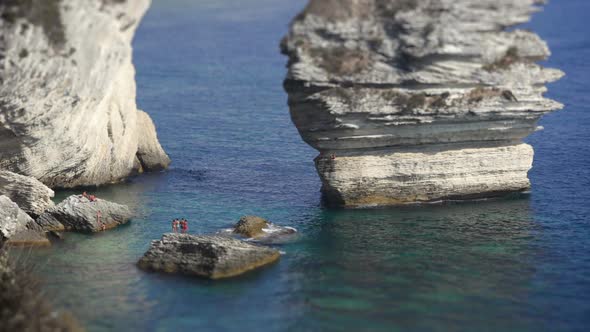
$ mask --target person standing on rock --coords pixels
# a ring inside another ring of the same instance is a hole
[[[174,219],[172,222],[172,229],[174,233],[177,233],[178,231],[179,222],[178,219]]]
[[[104,226],[101,220],[101,215],[102,217],[101,211],[97,211],[97,223],[100,228],[103,229],[103,225]]]
[[[188,221],[186,219],[182,219],[181,224],[181,229],[182,233],[187,233],[188,231]]]

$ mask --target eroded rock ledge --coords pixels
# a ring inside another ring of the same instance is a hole
[[[139,171],[159,170],[168,166],[170,161],[158,142],[154,126],[148,115],[137,110],[135,99],[136,88],[132,60],[131,41],[135,30],[149,5],[149,0],[108,1],[80,0],[59,0],[25,1],[8,0],[0,2],[0,131],[0,169],[34,177],[50,187],[71,187],[115,182]]]
[[[537,120],[544,114],[562,108],[561,104],[543,97],[546,83],[559,79],[564,74],[558,70],[543,68],[534,62],[548,57],[550,53],[546,44],[534,33],[509,27],[526,22],[541,2],[537,0],[311,0],[303,12],[295,18],[281,45],[283,53],[289,57],[288,72],[284,86],[288,93],[291,116],[304,141],[321,152],[315,161],[328,203],[347,206],[368,206],[493,196],[501,193],[527,190],[530,185],[527,174],[532,165],[533,149],[521,140],[537,129]]]

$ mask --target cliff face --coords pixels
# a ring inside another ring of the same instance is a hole
[[[330,203],[347,206],[386,205],[403,203],[492,196],[500,193],[527,190],[530,184],[526,174],[532,165],[533,149],[521,140],[534,131],[538,120],[543,114],[561,108],[561,104],[543,97],[545,84],[561,77],[561,71],[543,68],[534,62],[550,55],[547,45],[533,32],[507,28],[527,21],[541,0],[310,0],[308,6],[293,20],[289,33],[281,44],[283,53],[289,57],[288,72],[284,85],[288,93],[291,116],[303,139],[321,153],[315,160],[325,196]]]
[[[45,0],[41,1],[1,0],[0,5],[0,131],[0,169],[34,177],[51,187],[70,187],[115,182],[135,172],[166,168],[170,161],[158,142],[153,124],[147,114],[138,112],[135,100],[135,87],[131,42],[135,30],[142,16],[149,6],[149,0]]]

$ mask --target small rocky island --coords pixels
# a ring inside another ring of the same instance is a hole
[[[252,244],[230,237],[181,234],[164,234],[161,240],[153,241],[149,249],[139,261],[138,265],[141,269],[169,273],[175,273],[214,279],[233,277],[277,261],[280,257],[280,253],[276,249]]]
[[[533,32],[509,28],[527,21],[543,1],[531,0],[500,1],[488,0],[419,1],[415,0],[312,0],[293,21],[289,32],[282,42],[282,51],[289,59],[284,87],[288,94],[291,117],[304,141],[321,152],[314,162],[321,179],[324,196],[332,205],[356,207],[496,196],[508,192],[526,191],[531,186],[527,174],[532,165],[533,148],[521,140],[538,129],[537,122],[542,115],[561,108],[561,104],[543,97],[546,83],[559,79],[564,74],[558,70],[543,68],[535,62],[546,59],[550,53],[546,44]]]
[[[290,227],[277,225],[263,218],[256,216],[242,216],[232,229],[232,233],[244,238],[252,240],[262,243],[280,243],[290,238],[297,233],[296,229]]]

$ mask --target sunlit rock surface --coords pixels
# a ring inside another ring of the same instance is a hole
[[[89,233],[99,232],[117,227],[128,222],[134,215],[127,206],[115,203],[99,198],[93,201],[81,195],[72,195],[54,207],[50,208],[35,221],[45,231],[73,231]]]
[[[7,0],[0,2],[0,108],[0,168],[36,178],[50,187],[70,187],[114,182],[139,171],[159,170],[168,166],[169,159],[160,147],[153,125],[147,114],[138,112],[135,100],[136,92],[131,44],[135,30],[149,5],[149,0],[108,1],[78,0],[60,0],[26,1]]]
[[[54,192],[36,179],[6,171],[0,171],[0,195],[5,195],[13,201],[18,204],[20,208],[30,215],[34,217],[41,215],[47,209],[54,206],[52,199],[54,196]]]
[[[164,234],[160,240],[152,241],[150,248],[138,262],[140,268],[147,270],[169,273],[182,274],[212,279],[217,279],[233,277],[277,261],[280,257],[280,253],[276,249],[252,244],[228,237],[200,235],[178,234]]]
[[[51,244],[45,232],[39,228],[35,221],[14,202],[10,200],[7,196],[0,195],[0,249],[3,245],[12,246],[49,246]]]
[[[311,0],[303,12],[296,17],[281,45],[283,53],[289,57],[287,77],[284,86],[288,93],[291,116],[304,141],[320,151],[316,164],[328,203],[347,206],[366,206],[494,196],[502,193],[527,190],[530,185],[527,174],[532,165],[533,150],[521,140],[536,130],[539,118],[548,112],[562,108],[561,104],[543,97],[546,83],[557,80],[564,74],[558,70],[544,68],[535,63],[550,55],[547,45],[533,32],[507,28],[527,21],[541,2],[532,0],[439,0],[435,1],[399,0]]]

